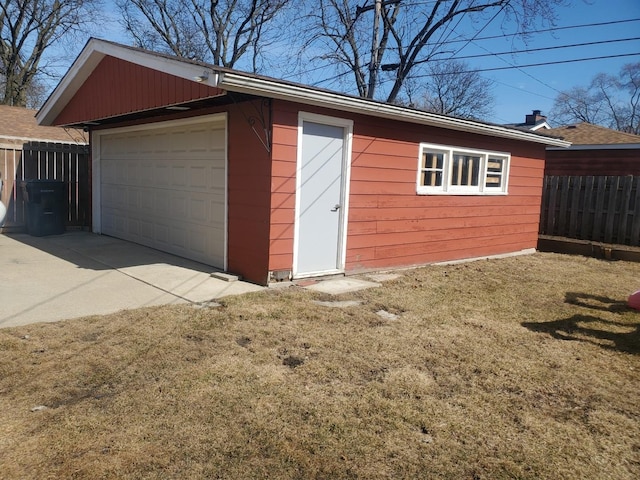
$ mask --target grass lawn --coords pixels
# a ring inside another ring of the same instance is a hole
[[[0,329],[0,478],[175,479],[208,478],[245,479],[425,478],[430,479],[640,479],[640,312],[626,308],[627,295],[640,288],[640,264],[549,254],[536,255],[409,270],[379,288],[333,297],[294,287],[226,298],[218,308],[157,307],[55,323]],[[359,300],[362,304],[341,309],[317,305],[314,300]],[[379,316],[380,309],[398,315],[396,319]]]

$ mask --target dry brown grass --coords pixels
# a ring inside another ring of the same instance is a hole
[[[311,300],[330,298],[295,287],[225,299],[220,308],[166,307],[124,312],[115,315],[0,330],[0,478],[152,478],[268,478],[635,479],[640,477],[640,313],[625,308],[626,297],[640,286],[640,265],[549,254],[531,256],[411,270],[382,287],[338,297],[363,301],[362,306],[339,309],[320,307]],[[398,320],[384,320],[374,313],[383,309],[400,315]]]

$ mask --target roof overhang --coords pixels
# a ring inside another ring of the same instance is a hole
[[[342,110],[361,114],[466,132],[537,143],[550,146],[569,147],[571,143],[560,139],[492,124],[445,116],[405,107],[326,91],[245,74],[225,71],[220,73],[218,80],[218,86],[229,91],[258,95],[316,106]]]
[[[640,143],[633,144],[572,144],[568,149],[569,150],[580,151],[607,150],[640,150]],[[566,148],[548,147],[547,146],[547,150],[553,151],[558,150],[566,150]]]
[[[105,56],[110,56],[185,79],[202,83],[231,92],[241,93],[323,107],[399,121],[477,134],[536,143],[554,147],[569,147],[571,143],[557,138],[483,122],[456,118],[315,88],[307,86],[246,73],[232,71],[200,62],[182,59],[102,40],[91,38],[88,43],[37,114],[36,119],[40,125],[51,125]]]

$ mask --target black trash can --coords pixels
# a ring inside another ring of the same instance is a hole
[[[67,208],[66,195],[66,186],[65,182],[57,180],[50,180],[34,179],[22,182],[23,193],[26,207],[26,216],[27,232],[33,236],[41,236],[61,234],[64,232]]]

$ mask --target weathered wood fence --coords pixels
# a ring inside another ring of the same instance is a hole
[[[62,180],[67,186],[68,213],[65,226],[80,227],[89,227],[91,223],[89,149],[88,145],[42,142],[12,142],[0,141],[0,173],[3,186],[1,201],[7,206],[7,214],[3,227],[6,231],[25,229],[25,205],[21,184],[24,180],[37,179]]]
[[[621,245],[640,246],[640,176],[546,176],[544,181],[540,228],[540,234]]]

